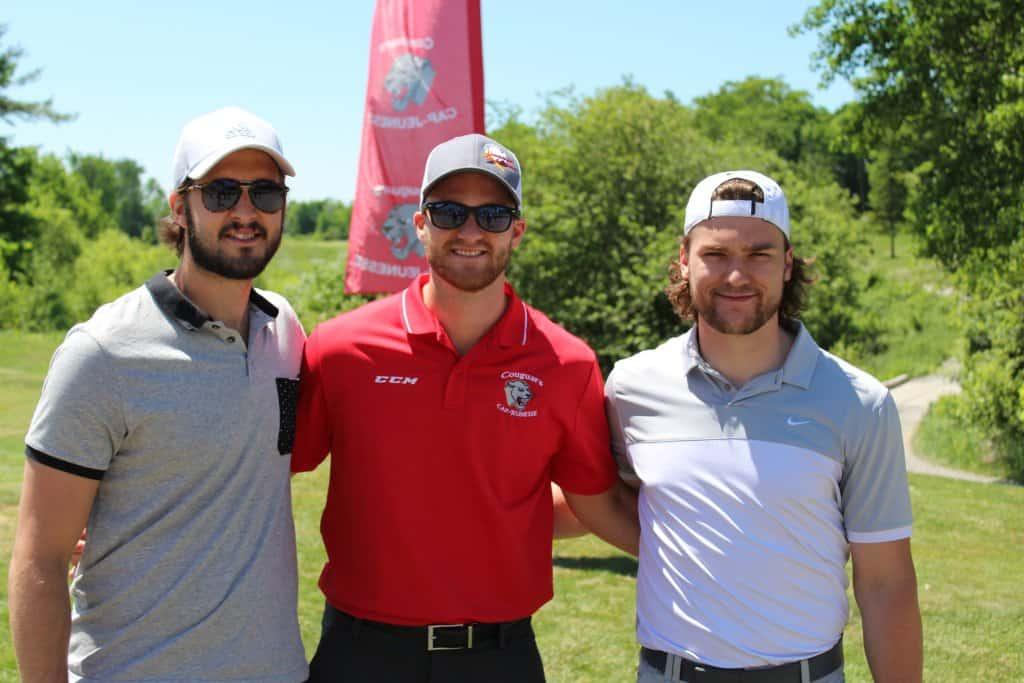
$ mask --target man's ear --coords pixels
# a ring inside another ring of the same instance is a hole
[[[515,219],[510,229],[513,232],[511,244],[513,248],[517,247],[523,236],[527,228],[527,224],[526,220],[522,218]]]
[[[689,275],[688,268],[689,268],[687,248],[686,244],[684,243],[680,245],[679,252],[680,273],[684,279],[688,279]]]
[[[785,253],[785,259],[784,282],[790,282],[792,275],[794,254],[792,246],[789,246]]]
[[[426,224],[426,217],[423,211],[419,210],[413,214],[412,219],[415,229],[417,237],[422,245],[426,245],[429,238],[428,233],[428,228]]]
[[[177,224],[185,226],[186,195],[173,191],[167,196],[171,214]]]

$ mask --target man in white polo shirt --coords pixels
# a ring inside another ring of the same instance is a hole
[[[899,419],[890,393],[874,378],[819,348],[798,319],[809,279],[804,261],[792,253],[787,202],[777,183],[758,172],[740,171],[715,174],[697,185],[687,205],[682,246],[670,277],[669,296],[681,318],[696,323],[686,334],[616,364],[606,386],[613,447],[623,477],[640,485],[641,542],[637,592],[637,632],[642,647],[638,681],[835,683],[843,680],[841,636],[848,617],[846,561],[852,555],[854,591],[862,614],[865,652],[876,681],[921,681],[922,635],[910,546],[911,516]]]

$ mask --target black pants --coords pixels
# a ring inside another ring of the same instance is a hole
[[[321,637],[311,665],[309,683],[543,683],[545,679],[541,660],[532,629],[527,621],[503,633],[500,642],[492,642],[479,649],[427,651],[426,628],[421,629],[422,638],[412,628],[397,633],[370,622],[356,619],[327,605],[324,612]]]

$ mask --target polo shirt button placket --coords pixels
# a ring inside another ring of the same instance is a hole
[[[466,382],[466,367],[461,358],[452,368],[447,381],[445,389],[445,398],[444,402],[445,408],[453,409],[461,407],[464,401]]]

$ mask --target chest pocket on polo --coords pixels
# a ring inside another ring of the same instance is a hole
[[[296,413],[298,400],[299,379],[283,378],[278,377],[276,381],[280,417],[277,447],[280,455],[286,455],[292,452],[295,436]]]

